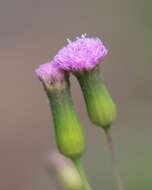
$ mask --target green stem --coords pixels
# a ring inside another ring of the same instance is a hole
[[[82,165],[80,159],[77,159],[73,160],[74,164],[76,167],[80,175],[84,185],[84,190],[91,190],[91,188],[86,177],[86,174],[85,173]]]
[[[109,129],[105,131],[106,133],[107,142],[109,147],[110,152],[113,166],[114,176],[115,174],[117,184],[118,190],[124,190],[122,181],[119,167],[119,163],[117,157],[116,151],[112,138],[111,134]]]

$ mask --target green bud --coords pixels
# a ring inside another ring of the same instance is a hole
[[[73,167],[69,168],[71,167],[64,168],[60,174],[60,179],[64,185],[64,186],[70,190],[82,190],[83,188],[83,184],[79,174],[75,168],[74,169],[74,165]]]
[[[83,187],[83,183],[81,178],[75,166],[71,161],[60,154],[56,152],[55,152],[48,155],[48,160],[47,162],[48,168],[51,174],[56,175],[53,177],[56,177],[57,181],[63,187],[66,189],[71,190],[80,190],[84,189]]]
[[[90,119],[95,125],[103,127],[104,129],[108,129],[116,117],[116,107],[113,101],[106,88],[102,82],[100,74],[99,67],[97,67],[93,70],[84,72],[83,73],[75,74],[80,84],[85,100],[87,109]]]
[[[84,139],[83,132],[75,112],[71,98],[69,83],[65,80],[59,88],[47,88],[46,90],[48,97],[50,101],[51,108],[54,122],[55,128],[56,141],[59,151],[64,155],[72,159],[75,159],[80,157],[84,150]]]

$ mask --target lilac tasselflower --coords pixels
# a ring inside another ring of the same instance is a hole
[[[53,62],[49,62],[44,64],[43,64],[38,67],[35,71],[37,76],[39,79],[45,86],[50,87],[50,86],[58,84],[63,82],[64,80],[65,72],[57,67]]]
[[[68,45],[61,49],[55,57],[54,60],[59,66],[59,67],[66,71],[79,72],[88,71],[94,68],[103,61],[108,52],[108,50],[103,43],[99,38],[93,38],[85,37],[85,35],[82,35],[81,38],[78,38],[74,41],[73,42],[69,40],[69,41]]]
[[[80,123],[75,112],[71,96],[70,90],[68,73],[67,73],[56,66],[56,65],[52,60],[52,62],[40,65],[36,70],[36,74],[39,79],[42,83],[47,94],[52,112],[53,120],[55,128],[55,132],[56,142],[59,150],[63,155],[69,157],[67,158],[75,159],[80,157],[84,150],[84,140],[83,131],[81,127]]]

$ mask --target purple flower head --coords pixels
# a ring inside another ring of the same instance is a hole
[[[86,33],[79,38],[77,37],[75,41],[72,42],[68,39],[69,44],[65,47],[61,49],[55,57],[54,60],[58,66],[62,69],[66,71],[77,72],[87,71],[92,69],[104,59],[108,52],[108,50],[107,49],[99,38],[92,38],[86,37]]]
[[[54,63],[50,62],[51,63],[46,63],[41,65],[35,70],[36,74],[40,81],[48,87],[51,85],[53,85],[57,83],[61,83],[64,79],[64,71],[58,68]]]

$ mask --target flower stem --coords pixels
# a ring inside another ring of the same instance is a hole
[[[86,177],[86,174],[85,173],[82,165],[80,159],[76,159],[72,161],[74,162],[74,164],[78,171],[81,177],[82,181],[84,185],[84,190],[91,190],[91,188]]]
[[[120,171],[119,164],[117,156],[117,154],[112,138],[111,134],[109,129],[104,131],[106,132],[106,135],[107,143],[109,147],[109,149],[111,156],[113,168],[114,176],[115,174],[117,184],[118,190],[124,190],[122,181]]]

